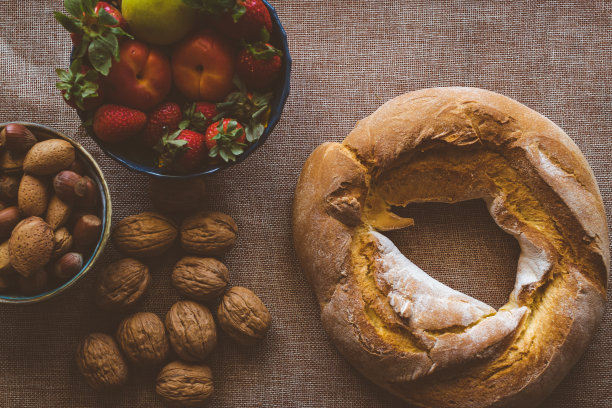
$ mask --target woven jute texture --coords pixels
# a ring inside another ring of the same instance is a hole
[[[592,166],[606,204],[608,220],[612,214],[612,3],[597,1],[340,1],[319,0],[287,1],[272,1],[288,33],[294,64],[290,96],[281,121],[265,145],[244,162],[209,179],[210,198],[202,207],[224,211],[234,217],[240,229],[237,246],[224,258],[231,272],[231,284],[249,287],[262,298],[273,316],[272,328],[263,344],[244,349],[222,337],[210,362],[215,378],[215,392],[210,407],[400,407],[402,403],[360,376],[337,352],[323,332],[315,299],[297,263],[292,246],[290,222],[293,190],[303,162],[311,151],[323,141],[341,141],[357,121],[394,96],[424,87],[457,85],[487,88],[518,100],[559,124],[577,143]],[[162,407],[154,392],[155,371],[132,370],[128,386],[110,395],[98,395],[89,389],[77,372],[73,356],[77,342],[90,331],[114,332],[119,316],[109,316],[93,306],[91,289],[100,267],[119,256],[110,244],[95,271],[61,297],[36,306],[0,306],[0,407]],[[0,4],[0,121],[34,121],[56,128],[83,144],[102,166],[112,193],[114,223],[126,216],[152,208],[146,193],[148,178],[130,172],[103,154],[85,133],[76,114],[62,102],[55,88],[55,68],[67,67],[71,45],[68,36],[52,18],[52,10],[62,10],[62,1],[3,0]],[[408,210],[416,219],[416,227],[390,234],[403,252],[428,273],[457,289],[497,307],[504,303],[512,287],[519,250],[515,240],[497,228],[480,201],[453,205],[417,205]],[[577,365],[546,402],[545,407],[612,407],[612,316],[609,307],[593,340]],[[179,297],[170,284],[169,271],[178,254],[153,262],[153,285],[139,309],[163,316]]]

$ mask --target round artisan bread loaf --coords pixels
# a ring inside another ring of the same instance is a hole
[[[323,325],[340,352],[366,377],[408,402],[421,407],[498,407],[536,406],[555,388],[583,352],[601,317],[605,300],[610,259],[607,227],[603,204],[592,172],[577,146],[561,129],[546,118],[514,100],[492,92],[473,88],[434,88],[409,93],[389,101],[355,127],[342,143],[327,143],[318,147],[306,161],[296,188],[293,213],[294,242],[299,261],[318,298]],[[439,283],[409,261],[381,231],[403,228],[413,224],[413,220],[396,216],[390,208],[417,202],[456,202],[478,198],[484,199],[492,217],[502,229],[516,238],[522,250],[518,262],[516,283],[507,303],[498,310]]]

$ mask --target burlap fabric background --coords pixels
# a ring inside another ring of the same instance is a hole
[[[387,1],[308,1],[273,1],[289,35],[294,65],[291,94],[281,121],[267,143],[245,162],[210,179],[210,199],[204,206],[230,213],[241,227],[237,246],[226,258],[233,284],[245,285],[261,296],[273,315],[273,326],[266,341],[256,348],[240,349],[223,337],[211,361],[216,389],[211,407],[397,407],[403,404],[358,375],[337,353],[322,330],[315,299],[297,265],[291,243],[290,219],[293,190],[304,158],[322,141],[340,141],[359,120],[385,101],[404,92],[425,87],[456,85],[483,87],[505,94],[544,114],[565,129],[583,151],[596,174],[610,219],[612,212],[612,2]],[[101,396],[91,391],[77,373],[72,354],[79,339],[91,331],[113,332],[118,319],[97,311],[90,298],[95,272],[60,298],[40,305],[15,307],[0,304],[0,407],[162,407],[154,392],[155,371],[133,374],[126,389],[113,395]],[[101,164],[112,192],[114,221],[151,207],[146,194],[147,178],[131,173],[104,155],[86,136],[75,113],[63,103],[55,89],[55,68],[68,66],[69,38],[52,18],[52,10],[61,10],[61,1],[3,0],[0,4],[0,121],[29,120],[57,128],[84,144]],[[517,244],[494,225],[481,202],[470,202],[454,206],[428,205],[409,208],[417,223],[414,229],[392,233],[392,238],[411,259],[442,282],[498,307],[504,302],[512,286],[518,251]],[[612,315],[609,308],[592,343],[579,363],[544,405],[548,407],[612,407]],[[164,315],[178,295],[169,285],[169,269],[178,256],[167,256],[153,268],[154,284],[140,309]],[[119,255],[109,246],[100,267]]]

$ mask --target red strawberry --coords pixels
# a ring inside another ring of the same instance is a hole
[[[239,52],[236,68],[237,72],[249,88],[260,90],[270,87],[277,78],[281,68],[282,60],[281,61],[282,52],[268,43],[260,42],[254,44],[248,44]]]
[[[187,128],[204,133],[208,127],[212,122],[214,117],[218,114],[216,104],[209,102],[194,102],[186,106],[184,110],[184,119],[181,123],[181,128]]]
[[[100,1],[97,4],[94,9],[95,15],[99,15],[100,8],[104,10],[117,20],[117,24],[111,25],[109,26],[113,27],[119,27],[125,30],[127,30],[128,23],[127,22],[118,9],[114,7],[109,3]]]
[[[206,152],[204,135],[198,132],[186,129],[184,130],[179,130],[171,134],[164,136],[156,148],[160,153],[159,160],[159,167],[164,168],[168,168],[181,173],[187,173],[196,170],[206,159]]]
[[[230,161],[235,161],[237,156],[243,153],[246,146],[246,133],[243,126],[233,119],[225,118],[210,125],[205,133],[206,145],[209,151],[209,156],[213,158],[219,156],[226,162]]]
[[[140,111],[122,106],[116,105],[108,104],[100,107],[96,112],[93,119],[93,129],[96,136],[104,142],[114,143],[123,141],[139,133],[145,125],[147,119],[145,114]]]
[[[268,37],[272,30],[272,21],[268,9],[261,0],[237,0],[235,6],[218,20],[218,28],[227,36],[238,39],[242,38],[248,41],[254,42]]]
[[[68,105],[75,109],[84,110],[93,110],[102,104],[104,100],[104,94],[103,89],[100,85],[99,76],[97,72],[87,66],[81,66],[80,60],[75,60],[71,65],[69,71],[58,69],[55,71],[61,80],[56,84],[57,88],[61,90],[61,94]]]
[[[164,134],[173,132],[179,129],[179,125],[182,118],[182,114],[179,105],[173,102],[168,102],[160,105],[152,112],[150,114],[142,136],[144,143],[151,147],[157,146]]]

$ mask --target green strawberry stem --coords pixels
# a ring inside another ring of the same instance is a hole
[[[178,137],[184,129],[179,129],[171,134],[165,133],[158,144],[153,148],[159,153],[158,160],[158,168],[166,168],[173,164],[176,157],[180,154],[190,149],[186,140],[178,139]]]
[[[238,122],[233,119],[227,122],[227,126],[224,125],[225,120],[221,120],[216,128],[217,134],[212,139],[217,143],[209,150],[209,157],[213,158],[220,157],[226,162],[235,161],[237,156],[243,153],[248,144],[237,141],[243,136],[245,131],[242,127],[238,127]]]

